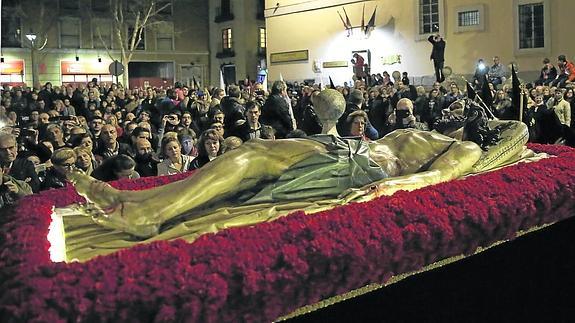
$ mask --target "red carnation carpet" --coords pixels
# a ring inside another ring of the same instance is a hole
[[[351,299],[362,300],[386,292],[391,295],[397,286],[405,286],[402,293],[396,293],[395,301],[418,299],[408,295],[410,282],[420,282],[418,278],[446,272],[444,281],[448,281],[450,268],[466,265],[472,269],[484,265],[473,261],[507,247],[507,242],[472,257],[466,257],[498,242],[514,239],[520,234],[566,219],[575,214],[575,150],[567,147],[532,145],[530,149],[556,156],[533,163],[514,165],[497,171],[429,187],[412,192],[401,192],[365,203],[348,205],[311,215],[298,212],[271,222],[204,235],[191,244],[181,240],[157,242],[138,246],[82,263],[51,263],[48,251],[49,244],[46,238],[53,206],[62,207],[82,200],[71,187],[56,191],[45,192],[23,199],[17,208],[3,214],[0,236],[0,316],[3,321],[63,322],[68,321],[204,321],[209,322],[272,321],[297,309],[365,287],[395,282],[407,274],[441,265],[443,261],[463,256],[461,261],[417,275],[372,293]],[[116,182],[114,186],[126,189],[142,189],[182,178],[175,176]],[[392,312],[377,312],[378,321],[396,317]],[[422,304],[414,301],[411,312],[420,312]],[[518,293],[529,289],[530,279],[525,279],[526,286],[516,289]],[[469,297],[463,285],[459,288],[459,297]],[[564,256],[565,264],[573,255],[573,247]],[[532,231],[518,240],[541,233]],[[365,307],[349,307],[356,311],[365,311]],[[442,313],[453,311],[448,305]],[[557,223],[541,232],[563,224]],[[443,321],[455,318],[448,315]],[[429,291],[436,287],[428,284]],[[318,312],[329,311],[331,306]]]

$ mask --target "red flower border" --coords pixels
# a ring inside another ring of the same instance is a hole
[[[498,171],[425,188],[411,193],[403,192],[366,203],[349,205],[312,215],[297,212],[272,222],[205,235],[190,244],[182,240],[164,241],[141,245],[83,263],[50,263],[46,237],[52,206],[63,206],[82,200],[71,187],[56,191],[46,192],[23,199],[14,213],[7,215],[0,232],[0,317],[15,321],[77,321],[91,320],[170,321],[181,320],[218,322],[239,321],[270,321],[299,307],[376,282],[381,284],[394,275],[416,270],[426,265],[455,255],[472,253],[480,246],[487,246],[497,241],[513,238],[518,231],[570,217],[575,211],[575,150],[566,147],[533,145],[529,148],[558,156],[534,163],[514,165]],[[187,175],[116,182],[117,187],[136,190],[167,183]]]

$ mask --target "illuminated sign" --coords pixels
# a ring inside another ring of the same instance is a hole
[[[333,68],[348,67],[348,61],[330,61],[326,62],[323,62],[322,66],[324,67],[322,68]]]
[[[6,75],[15,74],[21,75],[24,74],[24,60],[9,60],[11,61],[6,60],[4,63],[0,63],[0,70],[2,75]]]
[[[290,62],[307,61],[309,58],[309,51],[307,50],[298,50],[300,51],[295,51],[275,53],[270,54],[270,59],[271,63],[283,63]]]
[[[401,63],[401,55],[397,54],[393,55],[391,55],[380,58],[382,59],[382,64],[385,65],[392,65],[397,63]]]
[[[110,73],[108,69],[110,62],[98,62],[76,61],[61,61],[61,75],[75,75],[79,74],[84,75],[84,74],[103,75],[109,75]]]

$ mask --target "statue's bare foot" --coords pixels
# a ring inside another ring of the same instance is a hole
[[[158,217],[148,216],[143,216],[141,202],[137,202],[132,196],[133,202],[127,195],[128,192],[123,192],[112,187],[108,184],[81,173],[77,172],[72,172],[66,175],[69,180],[73,183],[78,193],[87,199],[87,203],[83,207],[83,213],[91,217],[97,223],[108,228],[120,230],[142,237],[148,237],[157,234],[160,224]]]
[[[74,171],[67,174],[67,178],[72,182],[75,188],[78,193],[96,206],[104,211],[113,207],[120,202],[120,191],[112,187],[106,183],[95,179],[78,171]]]

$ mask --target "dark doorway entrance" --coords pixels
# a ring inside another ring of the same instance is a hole
[[[235,84],[236,82],[236,69],[235,65],[225,65],[223,66],[222,67],[222,72],[224,81],[226,85]]]
[[[175,70],[173,62],[130,62],[128,65],[129,80],[130,88],[139,87],[146,87],[150,86],[155,87],[165,87],[174,85]]]

